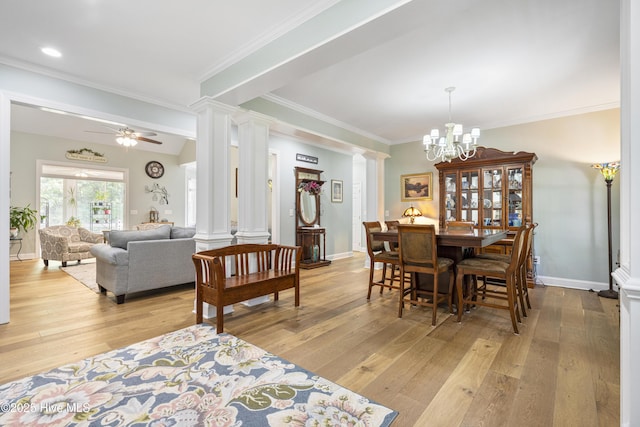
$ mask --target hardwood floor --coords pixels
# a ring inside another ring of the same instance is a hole
[[[397,316],[397,291],[374,292],[370,301],[366,301],[368,274],[362,253],[350,259],[336,260],[328,267],[301,271],[301,307],[294,308],[292,291],[281,292],[280,301],[249,308],[239,303],[225,321],[226,331],[400,412],[394,426],[619,426],[619,318],[617,301],[600,298],[594,292],[539,286],[530,291],[533,308],[523,323],[519,337],[513,334],[507,312],[483,308],[474,309],[458,324],[450,315],[432,332],[429,312],[424,308],[409,308],[400,320]],[[96,294],[60,270],[55,262],[46,270],[41,261],[11,262],[11,323],[0,326],[0,384],[194,324],[193,289],[187,286],[135,296],[118,306],[113,297]]]

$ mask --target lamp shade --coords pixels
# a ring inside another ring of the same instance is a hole
[[[603,176],[606,181],[612,181],[617,173],[620,167],[619,162],[610,162],[608,163],[601,163],[593,164],[592,167],[600,170]]]
[[[411,206],[405,210],[402,215],[404,217],[409,217],[411,223],[414,223],[415,217],[422,216],[422,214],[420,210],[412,206]]]

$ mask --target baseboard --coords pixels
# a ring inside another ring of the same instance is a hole
[[[537,276],[536,285],[540,285],[560,287],[590,291],[589,290],[597,291],[609,289],[608,283],[588,281],[546,276]]]
[[[38,258],[35,253],[21,253],[20,255],[20,259],[17,258],[16,254],[10,254],[10,261],[30,260],[32,260]]]
[[[340,259],[350,258],[354,256],[352,251],[348,252],[338,254],[334,254],[327,256],[327,259],[332,261]]]

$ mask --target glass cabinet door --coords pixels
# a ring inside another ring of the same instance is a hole
[[[523,172],[522,167],[507,167],[508,186],[507,184],[508,192],[508,227],[521,227],[523,219],[522,204],[522,184]]]
[[[446,221],[453,221],[457,220],[457,214],[456,212],[458,199],[457,198],[457,175],[454,171],[454,173],[445,174],[445,215]]]
[[[478,211],[479,201],[479,172],[475,170],[473,171],[462,171],[460,181],[461,188],[460,193],[460,221],[471,221],[477,226],[479,215]]]
[[[502,199],[503,201],[502,180],[503,170],[500,168],[496,169],[483,169],[483,183],[482,216],[483,227],[501,227],[503,224],[503,216]]]

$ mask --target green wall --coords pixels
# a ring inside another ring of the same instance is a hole
[[[290,209],[295,213],[295,199],[297,192],[295,186],[294,167],[301,167],[322,170],[321,178],[325,181],[321,195],[321,204],[320,217],[321,225],[326,228],[326,251],[328,255],[334,255],[340,257],[351,252],[351,229],[353,172],[352,155],[324,149],[311,145],[307,145],[291,139],[271,135],[269,145],[270,149],[277,151],[279,155],[279,168],[280,174],[279,181],[281,186],[280,239],[283,244],[295,244],[295,216],[289,216]],[[343,181],[343,203],[331,203],[331,179]],[[318,164],[307,163],[296,161],[296,153],[318,157]]]
[[[608,263],[606,189],[602,176],[590,164],[620,160],[620,121],[619,108],[492,129],[483,130],[480,141],[481,145],[507,151],[524,151],[535,152],[539,159],[533,167],[533,218],[539,225],[535,237],[535,254],[542,259],[537,271],[539,276],[553,280],[555,284],[571,287],[584,287],[585,282],[608,283]],[[385,207],[391,218],[398,218],[409,204],[400,202],[400,174],[422,172],[434,172],[434,200],[416,204],[429,217],[438,219],[438,175],[433,163],[426,160],[421,141],[392,146],[390,159],[385,160]],[[619,245],[620,179],[615,179],[612,189],[613,254],[616,262]]]

